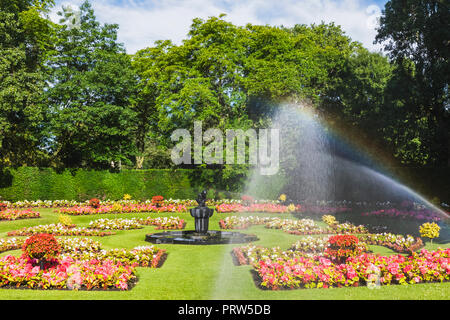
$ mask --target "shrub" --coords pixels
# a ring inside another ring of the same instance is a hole
[[[96,198],[93,198],[89,200],[89,205],[93,208],[99,208],[100,206],[100,200]]]
[[[123,206],[119,203],[114,203],[111,207],[111,211],[114,212],[122,212],[123,208]]]
[[[422,237],[426,237],[430,239],[430,240],[432,244],[432,239],[435,238],[439,237],[439,234],[440,228],[437,224],[433,222],[434,223],[426,223],[422,224],[419,228],[420,233]]]
[[[63,225],[66,226],[73,226],[73,224],[72,220],[69,216],[65,215],[59,215],[58,222]]]
[[[338,222],[334,216],[330,215],[326,215],[322,216],[322,221],[326,223],[327,225],[332,226],[338,224]]]
[[[60,252],[61,248],[56,239],[53,235],[43,233],[31,236],[25,242],[22,248],[25,257],[32,260],[36,259],[40,264],[42,270],[45,262],[50,262],[55,259]]]
[[[325,252],[325,256],[331,260],[337,263],[344,263],[350,257],[361,254],[363,250],[363,247],[358,245],[359,241],[357,237],[353,235],[337,235],[335,236],[331,236],[328,241],[328,247]]]
[[[163,196],[159,195],[155,196],[153,196],[152,199],[152,203],[156,206],[158,207],[161,206],[164,199]]]
[[[287,211],[290,212],[295,212],[296,210],[296,208],[294,204],[291,204],[287,206]]]
[[[124,200],[131,200],[132,198],[133,197],[129,194],[124,194],[123,199]]]

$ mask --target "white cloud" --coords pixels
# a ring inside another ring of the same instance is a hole
[[[169,39],[176,43],[180,43],[186,38],[193,18],[206,18],[224,13],[228,14],[226,20],[238,25],[244,25],[248,23],[291,26],[298,24],[307,24],[325,22],[334,22],[342,27],[345,32],[354,40],[362,42],[364,46],[372,50],[377,50],[381,47],[372,44],[376,34],[373,22],[380,13],[375,4],[368,3],[361,0],[346,0],[342,1],[330,0],[226,0],[219,1],[205,0],[125,0],[118,1],[96,0],[91,2],[99,21],[119,24],[118,40],[124,43],[128,53],[134,53],[138,50],[153,45],[154,41]],[[57,22],[56,11],[60,9],[62,3],[80,5],[82,0],[69,0],[71,1],[57,2],[56,8],[52,11],[51,18]]]

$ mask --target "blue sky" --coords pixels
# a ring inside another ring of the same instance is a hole
[[[307,24],[324,22],[334,22],[342,27],[352,39],[360,42],[370,50],[378,51],[382,46],[372,44],[376,34],[376,19],[381,13],[387,0],[223,0],[90,0],[99,21],[119,24],[118,40],[124,43],[128,53],[134,53],[138,50],[153,45],[154,41],[164,39],[169,39],[176,43],[180,43],[186,36],[193,18],[199,17],[204,19],[224,13],[228,14],[225,19],[237,25],[244,25],[248,23],[260,24],[292,26],[296,24]],[[57,11],[64,5],[79,6],[84,0],[56,0],[56,5],[50,16],[54,22],[58,21]]]

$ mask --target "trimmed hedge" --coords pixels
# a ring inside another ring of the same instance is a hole
[[[115,174],[108,171],[85,170],[81,169],[75,171],[65,170],[60,174],[49,168],[20,167],[16,169],[10,169],[2,173],[12,175],[11,185],[0,188],[0,195],[1,199],[12,201],[29,200],[56,200],[61,199],[83,201],[95,197],[102,199],[122,199],[124,194],[128,193],[135,199],[148,199],[155,195],[161,195],[167,198],[195,199],[197,192],[191,185],[189,177],[190,169],[180,169],[176,170],[166,169],[132,170],[124,170]]]
[[[31,200],[73,200],[82,201],[95,197],[102,199],[122,199],[125,193],[131,194],[133,198],[139,200],[148,199],[155,195],[161,195],[166,198],[195,199],[199,191],[204,188],[209,190],[208,198],[216,196],[239,198],[242,192],[264,199],[276,199],[289,184],[288,179],[281,174],[273,176],[260,176],[256,174],[241,177],[238,181],[232,177],[225,178],[221,170],[207,169],[211,173],[201,176],[197,175],[194,169],[167,169],[123,170],[117,174],[105,170],[101,171],[80,169],[76,170],[68,170],[58,173],[49,168],[21,167],[16,169],[5,169],[0,172],[0,199],[12,201]],[[450,202],[450,168],[390,168],[391,177],[397,177],[412,189],[430,199],[437,197],[442,202]]]

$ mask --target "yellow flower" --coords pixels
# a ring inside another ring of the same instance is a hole
[[[289,206],[288,204],[287,211],[290,212],[294,212],[295,210],[296,209],[294,204],[290,204]]]
[[[322,216],[322,221],[329,225],[330,226],[338,223],[338,221],[336,221],[335,217],[331,215],[326,215]]]
[[[126,200],[131,200],[132,196],[129,194],[124,194],[123,199]]]
[[[423,224],[419,227],[419,231],[422,237],[426,237],[430,239],[432,243],[432,239],[438,237],[439,237],[439,235],[440,227],[435,223],[428,223],[428,222]]]
[[[73,224],[73,223],[70,217],[66,215],[59,215],[59,223],[65,226],[69,226]]]
[[[287,198],[285,194],[282,194],[279,196],[279,200],[284,201],[286,201],[286,197]]]

